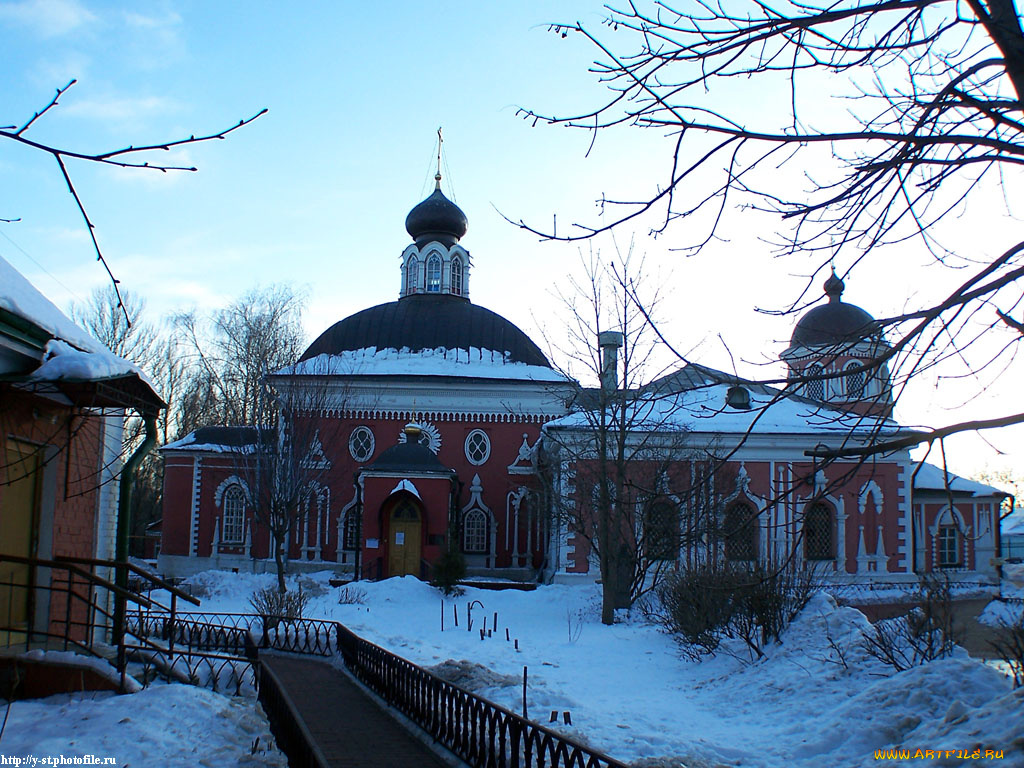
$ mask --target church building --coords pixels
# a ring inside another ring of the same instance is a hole
[[[463,552],[470,576],[532,581],[596,579],[587,508],[594,506],[593,396],[554,368],[537,345],[512,322],[470,301],[472,259],[462,242],[469,226],[464,212],[441,192],[439,174],[434,192],[410,211],[405,224],[412,241],[402,253],[398,299],[357,312],[325,330],[294,365],[271,375],[281,403],[281,432],[242,427],[204,427],[161,449],[166,461],[160,569],[166,576],[185,576],[204,569],[274,570],[270,539],[257,513],[258,497],[246,467],[267,441],[299,456],[303,482],[301,509],[286,541],[289,571],[332,569],[342,576],[370,579],[407,575],[427,578],[446,547]],[[878,323],[865,311],[842,300],[845,284],[833,274],[824,286],[828,301],[802,316],[782,357],[795,382],[777,389],[693,364],[624,396],[642,417],[631,423],[631,443],[660,444],[658,460],[639,460],[630,472],[647,474],[633,503],[636,543],[656,528],[659,540],[637,555],[678,569],[706,557],[813,565],[835,582],[912,581],[921,573],[937,570],[986,583],[996,579],[1001,492],[913,462],[905,449],[862,461],[820,462],[807,451],[910,434],[894,421],[887,368],[874,364],[888,348]],[[615,333],[601,335],[610,367],[602,386],[618,387],[614,372]]]

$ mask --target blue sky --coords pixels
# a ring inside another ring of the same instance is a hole
[[[437,127],[443,125],[447,171],[443,189],[466,211],[471,226],[463,243],[472,253],[471,299],[511,319],[544,346],[543,335],[559,340],[558,305],[549,292],[581,272],[577,246],[546,243],[503,222],[497,211],[535,223],[597,221],[595,200],[604,193],[626,197],[650,191],[664,173],[665,138],[651,131],[623,130],[602,136],[588,159],[586,133],[525,122],[515,116],[519,105],[558,115],[596,103],[605,93],[586,68],[597,53],[580,37],[549,32],[549,22],[579,20],[606,35],[599,3],[522,0],[516,3],[186,2],[141,4],[76,0],[0,1],[0,124],[22,123],[72,77],[80,81],[28,136],[88,153],[216,131],[266,108],[269,113],[226,140],[187,148],[167,159],[199,167],[199,173],[163,174],[69,165],[112,268],[124,286],[144,296],[154,318],[179,308],[219,306],[254,285],[288,280],[309,290],[306,326],[310,339],[348,313],[397,298],[405,214],[431,190]],[[635,248],[645,254],[652,282],[663,286],[665,329],[679,347],[714,367],[732,367],[721,334],[743,374],[764,373],[745,364],[778,357],[794,319],[759,316],[754,307],[782,308],[805,288],[807,264],[774,262],[760,238],[771,237],[778,222],[748,212],[734,219],[727,238],[688,260],[669,250],[688,235],[685,222],[657,240],[638,230]],[[0,217],[22,220],[0,226],[0,253],[62,307],[104,282],[105,274],[92,255],[84,227],[51,157],[9,143],[0,146]],[[846,298],[880,317],[901,311],[923,277],[915,261],[902,270],[854,273]],[[939,399],[924,381],[903,414],[915,423],[950,419],[934,410],[958,398]],[[737,92],[708,98],[745,99],[772,109],[776,94],[762,85],[737,83]],[[1005,411],[998,392],[971,404],[963,418]],[[987,462],[974,447],[962,454],[976,466]],[[614,246],[605,239],[595,245],[608,253]]]

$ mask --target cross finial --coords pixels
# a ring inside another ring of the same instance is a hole
[[[437,169],[435,177],[435,190],[440,190],[441,172],[441,158],[443,139],[441,126],[437,130],[438,140],[437,163]]]

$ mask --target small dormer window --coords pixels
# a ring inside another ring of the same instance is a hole
[[[452,294],[459,296],[463,295],[463,272],[461,260],[457,257],[452,259],[450,267],[450,290]]]
[[[442,266],[440,257],[436,253],[432,253],[427,262],[426,285],[426,291],[432,293],[441,293],[441,280]]]
[[[419,261],[413,256],[409,261],[406,268],[406,293],[407,295],[416,293],[418,285]]]

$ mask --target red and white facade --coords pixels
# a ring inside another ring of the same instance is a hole
[[[588,490],[580,486],[588,460],[579,453],[557,448],[586,443],[589,419],[568,409],[579,386],[554,370],[534,343],[506,320],[469,302],[470,253],[459,243],[466,230],[465,215],[437,190],[409,214],[406,224],[414,242],[402,254],[399,299],[355,314],[323,332],[297,364],[273,376],[280,392],[326,387],[313,440],[301,448],[320,469],[287,546],[290,570],[326,568],[367,579],[409,574],[424,577],[448,545],[461,549],[472,574],[534,580],[596,579],[596,569],[583,537],[543,499],[538,468],[542,460],[556,477],[553,492],[569,504],[588,505]],[[695,366],[671,378],[673,397],[659,389],[660,418],[636,427],[636,440],[661,439],[678,452],[660,481],[678,527],[687,527],[703,468],[692,457],[710,448],[729,458],[712,494],[724,519],[739,508],[754,513],[749,542],[728,545],[734,557],[815,564],[841,581],[912,580],[920,573],[940,569],[983,581],[996,578],[999,493],[976,484],[958,495],[935,489],[934,477],[911,490],[916,466],[904,450],[860,464],[837,462],[824,466],[808,458],[806,450],[896,434],[886,374],[864,372],[864,364],[886,347],[868,313],[841,301],[842,283],[833,277],[826,289],[831,301],[803,317],[783,358],[795,376],[833,376],[782,392],[749,385],[750,409],[730,406],[729,392],[738,382],[729,376]],[[161,571],[174,577],[210,568],[272,570],[268,536],[254,520],[250,491],[238,466],[248,439],[243,428],[210,427],[162,448],[166,460]],[[707,555],[719,542],[692,542],[671,552],[675,568]]]

